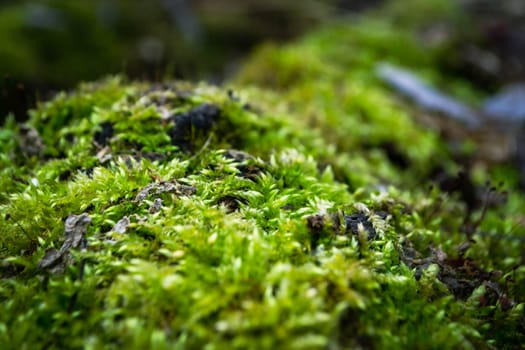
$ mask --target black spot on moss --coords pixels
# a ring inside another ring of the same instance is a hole
[[[114,128],[112,123],[108,122],[104,122],[99,125],[99,129],[94,135],[94,142],[98,145],[102,147],[106,146],[108,145],[111,138],[114,134]]]
[[[220,118],[221,111],[217,106],[205,103],[194,108],[186,112],[173,115],[170,119],[175,123],[174,127],[170,130],[169,134],[172,144],[179,147],[182,151],[192,151],[198,138],[207,136]]]
[[[360,322],[361,318],[361,311],[351,308],[345,308],[340,314],[338,318],[336,339],[341,348],[350,349],[374,349],[377,347],[372,336],[367,334]]]
[[[71,180],[73,176],[80,172],[86,175],[90,178],[92,178],[93,172],[93,168],[83,168],[79,166],[76,166],[69,169],[65,169],[64,171],[60,172],[58,177],[59,181],[67,181]]]
[[[87,177],[88,175],[88,178],[92,179],[93,177],[94,168],[92,167],[88,168],[87,168],[83,170],[83,172]]]
[[[312,234],[316,235],[320,234],[323,231],[325,222],[325,218],[323,215],[317,214],[307,217],[307,224]]]
[[[64,139],[65,139],[67,143],[71,144],[74,143],[75,139],[75,135],[73,133],[69,132],[64,135]]]
[[[237,163],[235,167],[239,170],[241,177],[249,179],[255,181],[263,169],[261,162],[258,162],[255,157],[245,152],[240,151],[236,150],[229,150],[225,152],[224,157],[232,160]]]
[[[382,219],[382,220],[386,220],[388,217],[389,213],[385,211],[381,210],[374,213]]]
[[[399,149],[394,143],[390,142],[385,142],[379,146],[384,152],[387,157],[390,161],[392,163],[397,166],[401,169],[407,169],[411,164],[409,159]]]
[[[20,127],[19,136],[18,140],[21,151],[26,155],[30,157],[33,156],[37,156],[42,154],[45,148],[43,140],[38,132],[35,128],[22,124]]]
[[[10,263],[2,263],[0,266],[0,278],[1,278],[5,279],[14,277],[18,275],[24,271],[25,267],[22,265],[18,265]]]
[[[493,272],[487,271],[475,264],[471,259],[461,256],[454,258],[449,256],[439,248],[431,248],[429,255],[425,257],[413,247],[410,241],[404,241],[400,256],[403,262],[412,269],[416,270],[415,276],[416,280],[420,279],[423,273],[430,265],[435,264],[439,266],[438,278],[447,288],[454,297],[459,300],[467,300],[477,288],[484,284],[487,288],[485,293],[481,297],[481,302],[487,305],[495,305],[501,298],[510,306],[514,306],[514,300],[510,299],[500,289],[496,281],[498,277],[498,272],[494,271]]]
[[[480,206],[480,201],[478,196],[476,187],[472,181],[468,169],[459,172],[455,175],[452,175],[440,166],[431,172],[430,176],[437,184],[442,191],[449,193],[457,193],[462,201],[466,204],[469,211],[470,212]]]
[[[473,263],[470,259],[462,258],[462,257],[454,259],[445,257],[444,261],[436,261],[440,267],[440,271],[438,275],[439,280],[447,286],[447,287],[457,299],[464,300],[468,299],[474,290],[483,284],[491,283],[491,274]],[[487,290],[488,293],[491,290]]]
[[[71,175],[73,170],[69,170],[69,169],[60,173],[59,177],[59,181],[65,181],[70,179]]]
[[[141,160],[145,159],[151,162],[159,162],[163,161],[167,159],[167,155],[162,153],[150,152],[146,152],[142,151],[132,150],[131,154],[127,154],[121,155],[129,165],[130,168],[133,168],[131,160],[135,161],[136,163],[140,163]]]
[[[237,95],[234,90],[230,89],[228,89],[227,92],[228,97],[231,101],[235,102],[239,102],[240,100],[238,96]]]
[[[157,237],[156,233],[149,229],[141,225],[138,225],[133,232],[135,235],[145,240],[146,241],[154,241],[158,238]],[[148,243],[144,242],[143,245],[148,247]]]
[[[315,214],[307,217],[307,226],[310,232],[310,237],[311,249],[314,250],[319,244],[319,242],[323,236],[325,229],[325,216],[320,214]]]
[[[239,210],[241,205],[241,204],[245,204],[247,203],[245,199],[235,196],[230,195],[226,195],[218,199],[217,203],[218,205],[222,205],[227,209],[227,213],[231,213]]]
[[[346,226],[346,232],[356,235],[359,233],[359,228],[361,224],[363,228],[368,234],[368,239],[371,240],[375,238],[376,232],[372,224],[368,219],[366,215],[359,213],[355,214],[345,215],[344,218]]]
[[[224,155],[225,158],[234,160],[236,162],[240,162],[238,163],[244,162],[249,160],[253,160],[255,159],[253,156],[246,152],[230,149],[225,152]]]
[[[144,146],[141,142],[134,140],[133,141],[129,140],[122,140],[122,144],[120,148],[123,150],[133,153],[137,153],[141,151],[142,150]]]
[[[163,105],[169,102],[184,102],[190,99],[194,95],[192,91],[187,88],[189,87],[183,87],[174,82],[164,82],[160,83],[153,83],[148,89],[144,91],[144,95],[152,97],[152,102],[157,105]],[[175,98],[173,101],[169,101],[164,95],[159,96],[155,96],[155,93],[164,93],[167,91],[173,92],[175,94]]]
[[[340,215],[335,213],[333,214],[317,214],[307,217],[307,226],[311,235],[311,242],[312,248],[315,248],[323,237],[331,237],[343,234],[347,234],[358,235],[361,226],[367,233],[367,239],[371,240],[375,238],[377,234],[367,215],[359,213],[348,215]],[[385,212],[383,212],[378,216],[385,218],[389,215]],[[342,221],[344,221],[344,225],[342,225]]]

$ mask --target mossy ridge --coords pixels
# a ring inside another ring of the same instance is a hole
[[[366,163],[375,163],[375,183],[395,181],[404,172],[398,171],[410,162],[410,176],[402,178],[405,183],[415,178],[427,178],[430,169],[439,164],[450,166],[450,156],[435,134],[415,125],[407,112],[394,102],[392,96],[380,83],[374,75],[374,64],[385,58],[413,65],[419,63],[431,68],[433,60],[432,54],[421,49],[410,35],[384,22],[362,20],[356,25],[339,24],[313,34],[296,43],[281,47],[270,45],[262,47],[243,68],[236,81],[241,85],[252,84],[278,90],[281,96],[285,94],[289,112],[303,116],[309,126],[320,129],[324,138],[337,147],[335,152],[339,157],[345,153],[358,153]],[[366,185],[347,171],[337,179],[355,183],[354,188]],[[385,162],[385,157],[395,158],[399,166],[393,171],[384,168],[384,164],[391,164],[396,162]],[[355,168],[360,169],[360,163]]]
[[[2,216],[10,215],[1,235],[4,258],[2,292],[4,301],[2,342],[17,347],[28,345],[80,347],[107,344],[130,347],[182,346],[286,347],[315,348],[337,344],[341,346],[394,348],[428,345],[428,333],[436,335],[433,345],[437,348],[474,347],[486,344],[476,329],[482,320],[477,315],[499,306],[478,307],[476,298],[465,303],[455,299],[437,277],[437,264],[429,265],[417,282],[413,271],[400,262],[403,252],[399,235],[406,235],[424,255],[429,244],[451,252],[461,241],[462,207],[451,198],[441,206],[438,217],[431,215],[441,194],[435,189],[430,200],[426,191],[397,189],[348,192],[345,186],[336,182],[330,166],[321,168],[310,154],[323,155],[317,148],[326,144],[314,131],[299,132],[297,120],[282,119],[285,115],[259,114],[217,88],[189,85],[177,93],[176,84],[170,88],[136,88],[110,105],[102,106],[87,115],[69,119],[68,133],[74,134],[71,148],[60,158],[27,159],[33,168],[24,191],[10,193],[9,201],[1,206]],[[47,248],[61,244],[64,218],[71,213],[87,212],[93,221],[88,230],[88,252],[73,254],[86,260],[82,281],[78,264],[69,267],[64,275],[50,275],[42,285],[40,276],[47,275],[36,266]],[[210,134],[199,136],[191,153],[182,153],[165,138],[158,138],[159,131],[168,137],[171,123],[162,124],[162,113],[185,113],[206,102],[218,106],[222,117]],[[364,236],[340,233],[345,227],[326,226],[314,242],[306,218],[312,215],[331,216],[363,211],[369,215],[385,209],[391,218],[372,220],[379,236],[370,242]],[[196,188],[196,193],[188,196],[169,193],[150,196],[141,202],[134,202],[138,190],[151,183],[174,180]],[[133,128],[117,127],[107,142],[114,160],[99,159],[92,141],[102,122],[135,124]],[[517,327],[520,305],[507,312],[499,312],[499,327]],[[160,142],[149,150],[163,155],[150,160],[139,147],[152,131]],[[231,159],[224,150],[235,147],[251,152],[262,158]],[[76,95],[61,97],[47,105],[57,109],[75,104]],[[115,232],[114,226],[123,216],[131,219],[126,233]],[[152,214],[150,209],[155,197],[162,199],[162,209]],[[135,148],[121,142],[120,133],[136,139]],[[237,200],[237,208],[227,208],[223,199],[228,196]],[[257,169],[252,177],[242,176],[249,164]],[[445,224],[452,234],[444,241],[440,231]],[[43,136],[45,146],[55,143],[56,138]],[[72,173],[58,182],[64,168]],[[165,101],[156,107],[152,101],[161,97]],[[32,125],[43,128],[37,120]]]
[[[371,77],[369,67],[358,64],[339,77],[336,62],[319,63],[305,78],[287,80],[289,93],[279,95],[258,89],[240,89],[233,93],[209,86],[180,83],[150,86],[114,81],[93,85],[86,91],[61,96],[34,112],[30,126],[39,131],[45,147],[39,155],[23,156],[24,148],[12,142],[2,143],[2,162],[9,166],[10,177],[2,180],[9,190],[3,198],[0,213],[6,220],[0,231],[3,260],[1,290],[0,343],[14,347],[83,347],[172,348],[271,347],[294,348],[511,348],[523,343],[523,289],[525,273],[521,261],[523,230],[518,213],[525,209],[523,195],[512,191],[506,204],[490,210],[472,236],[476,243],[465,249],[465,204],[436,188],[429,190],[421,179],[435,163],[455,164],[435,134],[413,125],[408,116]],[[72,251],[80,263],[68,267],[64,275],[48,274],[37,267],[47,248],[61,246],[65,217],[86,212],[90,217],[87,252]],[[300,56],[286,49],[275,49],[278,64],[271,71],[287,71],[289,61],[303,75]],[[376,234],[371,237],[365,225],[349,232],[345,217],[354,214],[371,222]],[[196,191],[154,191],[139,201],[136,196],[150,184],[165,188],[188,186]],[[326,48],[307,48],[304,61],[314,63],[331,43],[323,41]],[[384,146],[392,143],[408,162],[401,168]],[[61,131],[56,135],[47,120],[56,114]],[[15,136],[19,130],[11,122],[1,135]],[[292,60],[280,61],[279,55],[294,55]],[[185,132],[173,132],[182,121]],[[312,217],[320,218],[313,228]]]
[[[323,137],[334,145],[336,157],[331,160],[338,180],[346,183],[359,194],[362,187],[374,190],[389,184],[399,189],[424,189],[434,170],[440,168],[451,175],[458,171],[458,165],[451,159],[453,155],[431,131],[423,130],[413,122],[414,114],[399,106],[398,99],[382,85],[375,75],[375,65],[382,60],[407,66],[419,72],[428,80],[471,101],[479,101],[483,94],[466,82],[438,71],[436,67],[446,55],[447,45],[429,46],[419,40],[418,35],[437,21],[461,23],[469,20],[457,10],[457,2],[414,1],[393,3],[376,13],[358,18],[352,18],[311,34],[299,41],[284,46],[264,45],[245,65],[237,78],[239,85],[254,84],[278,91],[282,101],[281,109],[299,115],[313,127],[321,130]],[[472,237],[477,243],[470,246],[466,254],[487,269],[507,271],[510,279],[510,270],[520,269],[523,252],[523,222],[519,213],[523,211],[525,203],[516,181],[517,172],[506,165],[489,168],[482,164],[473,168],[472,178],[477,199],[470,224],[481,216],[484,218]],[[462,202],[450,201],[448,193],[416,194],[412,191],[396,191],[394,196],[413,209],[422,225],[423,231],[409,229],[411,240],[418,242],[418,249],[425,249],[431,244],[448,246],[447,251],[456,243],[444,237],[464,231],[465,215]],[[483,185],[485,181],[505,183],[507,199],[482,215],[480,209],[500,200],[497,189],[493,190]],[[428,230],[441,230],[441,235],[428,234]],[[427,9],[435,9],[436,3],[440,9],[439,15]],[[443,209],[451,212],[447,215],[441,215]],[[374,170],[365,168],[374,163]],[[416,14],[416,21],[409,16]],[[524,292],[519,288],[518,296]]]

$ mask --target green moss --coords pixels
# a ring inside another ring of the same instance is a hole
[[[466,203],[456,196],[428,186],[430,173],[438,165],[454,170],[457,166],[439,136],[413,122],[411,112],[395,102],[392,95],[372,76],[372,63],[383,55],[404,61],[424,54],[395,49],[391,41],[395,34],[376,23],[366,30],[337,25],[285,48],[267,47],[248,66],[238,81],[261,84],[275,91],[236,85],[234,93],[210,85],[179,82],[154,86],[113,79],[87,85],[42,104],[33,112],[29,126],[38,131],[40,139],[23,137],[23,129],[10,120],[0,132],[2,173],[0,248],[2,258],[0,288],[0,343],[6,348],[303,348],[436,348],[517,348],[524,342],[523,319],[525,270],[522,265],[525,197],[510,184],[507,202],[488,209],[479,225],[468,224]],[[88,246],[79,243],[63,253],[73,258],[60,274],[42,266],[42,259],[63,250],[66,218],[84,213],[92,220],[84,233]],[[482,209],[474,209],[471,221],[482,215]],[[510,171],[498,167],[494,179]],[[470,226],[473,242],[466,236]]]

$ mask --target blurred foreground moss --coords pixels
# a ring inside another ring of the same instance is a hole
[[[266,47],[246,67],[232,89],[180,82],[150,85],[113,79],[80,86],[77,90],[40,104],[25,127],[8,121],[0,133],[1,156],[0,245],[2,259],[0,293],[0,342],[3,348],[165,348],[402,349],[486,349],[519,348],[525,340],[523,325],[525,273],[523,254],[525,197],[510,184],[507,198],[497,206],[471,207],[457,194],[431,187],[433,170],[442,166],[444,174],[453,174],[458,165],[442,140],[433,132],[415,124],[410,115],[374,78],[372,64],[379,59],[422,64],[431,72],[433,56],[383,24],[373,23],[362,29],[351,26],[335,26],[285,48]],[[473,183],[479,189],[489,177],[484,172]],[[496,174],[512,174],[513,170],[498,168]],[[393,41],[405,43],[402,49],[395,49]],[[268,88],[246,87],[248,83]]]

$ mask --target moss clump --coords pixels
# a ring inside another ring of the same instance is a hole
[[[524,195],[511,188],[506,201],[486,210],[468,206],[458,195],[429,186],[432,169],[441,164],[451,173],[457,166],[445,144],[432,132],[414,124],[409,115],[373,77],[365,60],[344,70],[335,60],[341,34],[357,30],[339,26],[308,38],[292,48],[272,48],[272,67],[283,94],[247,87],[229,91],[207,85],[177,82],[163,85],[137,84],[114,79],[87,85],[39,106],[23,129],[9,121],[1,131],[1,186],[6,189],[0,198],[0,243],[2,258],[0,293],[0,343],[6,348],[311,348],[517,348],[524,342],[523,321],[525,273],[522,260],[524,229],[520,214],[525,208]],[[373,26],[367,34],[379,33],[373,44],[359,46],[360,55],[374,57],[375,48],[388,44],[390,37]],[[332,51],[334,60],[322,59]]]

